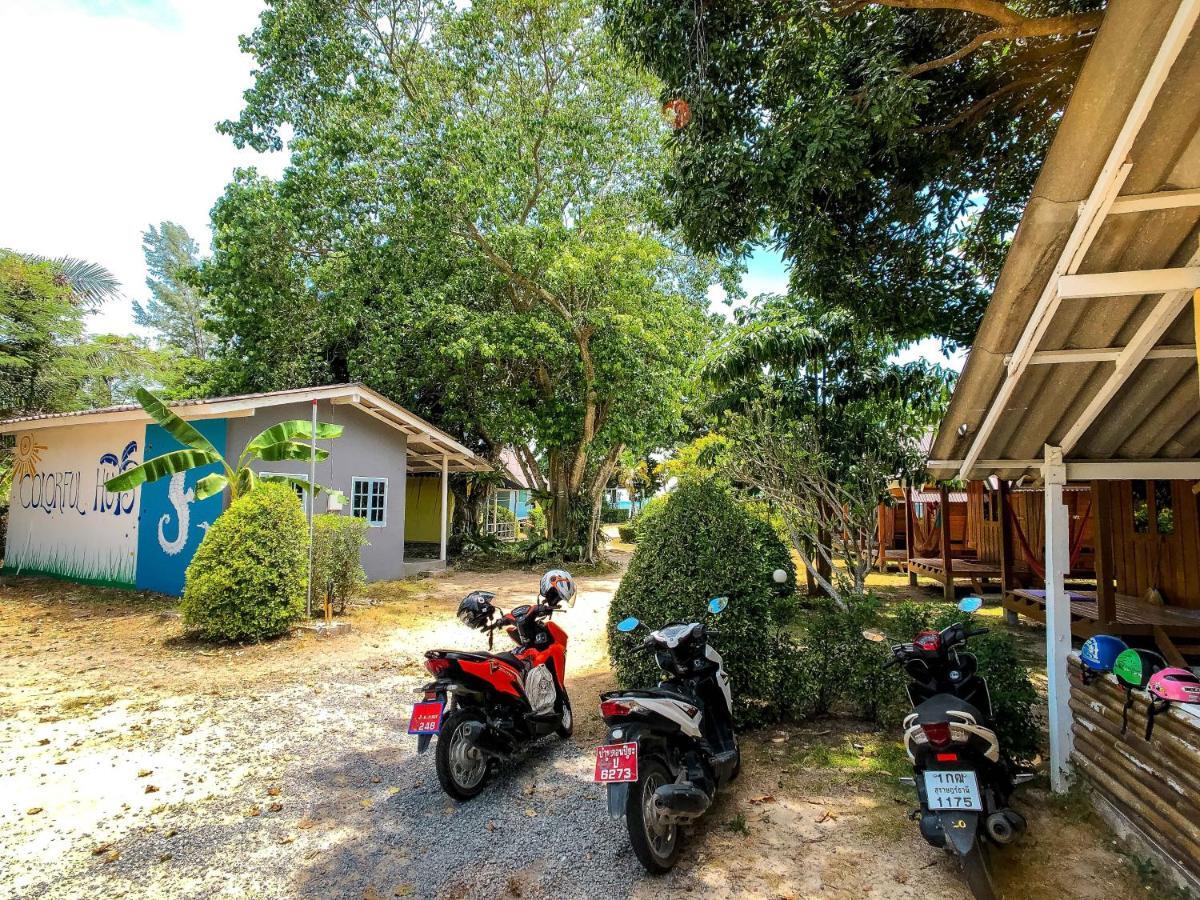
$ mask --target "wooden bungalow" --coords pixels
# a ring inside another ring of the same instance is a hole
[[[1200,318],[1200,144],[1195,123],[1200,101],[1200,0],[1110,0],[1017,231],[932,451],[929,469],[938,478],[1019,480],[1043,491],[1044,594],[1025,597],[1006,585],[1046,621],[1050,778],[1054,791],[1066,790],[1073,766],[1087,774],[1124,826],[1144,832],[1157,813],[1149,800],[1091,773],[1119,771],[1121,749],[1084,735],[1081,694],[1073,702],[1068,670],[1073,635],[1100,629],[1153,640],[1176,662],[1195,648],[1200,611],[1195,591],[1200,561],[1196,483],[1200,482],[1200,395],[1196,340]],[[1072,539],[1069,485],[1088,484],[1094,501],[1093,549],[1096,591],[1067,591]],[[1162,857],[1200,884],[1200,860],[1159,846]],[[1186,822],[1200,819],[1200,803],[1192,796],[1171,800]],[[1190,725],[1191,747],[1200,746],[1200,729]]]
[[[882,573],[893,563],[904,572],[910,558],[941,558],[940,511],[941,497],[938,488],[908,489],[894,485],[890,490],[891,503],[880,503],[878,510],[878,549],[877,567]],[[953,490],[949,495],[951,556],[958,557],[967,556],[967,493]],[[913,502],[913,521],[909,521],[908,513],[910,494]]]

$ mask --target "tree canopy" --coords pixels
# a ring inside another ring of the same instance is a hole
[[[681,0],[605,0],[607,23],[614,36],[664,82],[660,98],[687,112],[677,116],[671,167],[664,180],[669,216],[695,248],[738,257],[754,242],[775,243],[791,264],[793,293],[853,312],[880,332],[906,341],[932,335],[954,345],[970,342],[1064,104],[1101,18],[1104,0],[741,0],[705,4]]]
[[[239,143],[265,149],[281,146],[281,129],[291,129],[292,164],[280,182],[241,172],[214,210],[214,255],[202,275],[219,311],[214,324],[227,374],[241,389],[359,377],[452,428],[488,454],[513,444],[524,467],[549,499],[550,536],[588,558],[595,554],[601,493],[623,452],[669,444],[690,386],[686,373],[707,331],[706,290],[716,272],[659,228],[655,190],[663,171],[662,125],[650,82],[613,51],[590,4],[577,0],[537,3],[485,0],[460,9],[455,3],[399,0],[330,4],[313,0],[274,0],[243,46],[260,64],[241,117],[220,126]]]

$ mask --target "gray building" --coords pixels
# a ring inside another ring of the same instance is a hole
[[[226,496],[196,501],[193,485],[208,469],[190,470],[118,495],[107,492],[103,483],[123,469],[181,447],[135,404],[81,412],[20,418],[0,422],[0,433],[13,435],[14,473],[4,571],[50,575],[86,582],[180,594],[186,567],[207,529],[226,506]],[[302,499],[307,512],[351,514],[368,520],[370,545],[361,558],[369,581],[396,578],[445,563],[450,505],[446,481],[450,473],[486,470],[488,464],[441,430],[361,384],[339,385],[174,403],[171,409],[197,427],[234,464],[249,440],[268,427],[286,420],[317,420],[344,426],[342,437],[317,443],[331,454],[315,466],[316,484],[342,492],[344,499],[327,492]],[[256,471],[310,478],[310,465],[303,462],[254,463]],[[421,559],[406,560],[405,543],[425,550]]]

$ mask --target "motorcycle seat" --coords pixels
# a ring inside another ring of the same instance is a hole
[[[661,685],[653,689],[635,689],[616,692],[613,696],[640,697],[650,699],[667,699],[679,701],[698,707],[703,707],[703,703],[696,698],[675,690],[668,686]]]
[[[950,721],[950,712],[961,712],[970,715],[977,724],[986,726],[988,722],[987,715],[971,704],[950,694],[938,694],[926,700],[915,708],[917,724],[937,723]]]
[[[438,651],[430,651],[425,655],[429,657],[433,656],[472,662],[481,662],[498,661],[510,666],[524,673],[529,667],[527,663],[508,651],[495,653],[468,651],[446,650]]]

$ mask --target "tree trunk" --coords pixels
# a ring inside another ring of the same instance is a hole
[[[618,445],[608,451],[589,477],[585,476],[588,460],[580,463],[580,451],[553,450],[549,454],[549,507],[546,512],[548,538],[560,545],[565,556],[589,563],[597,560],[600,553],[600,522],[603,492],[623,447]]]

